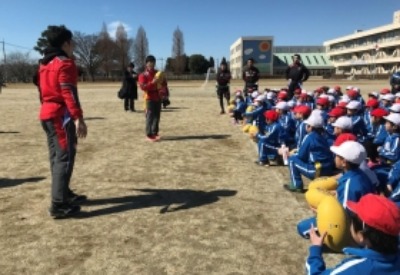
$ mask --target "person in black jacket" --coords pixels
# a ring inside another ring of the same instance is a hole
[[[299,54],[295,54],[293,57],[293,64],[289,65],[287,69],[286,70],[286,79],[289,80],[288,89],[288,99],[292,99],[295,89],[300,88],[302,87],[302,83],[306,81],[310,77],[310,73],[307,67],[301,62],[301,58]]]
[[[258,89],[258,85],[257,83],[260,77],[260,73],[257,67],[254,66],[254,59],[250,57],[247,61],[247,65],[244,69],[243,71],[242,78],[243,79],[245,83],[244,90],[244,94],[246,97],[248,93]]]
[[[229,69],[227,67],[227,63],[224,61],[222,61],[219,68],[216,76],[217,86],[216,85],[217,90],[217,94],[219,99],[220,107],[221,108],[220,115],[225,113],[223,100],[224,96],[227,102],[227,105],[229,105],[230,96],[230,92],[229,85],[231,77],[231,73]]]
[[[124,73],[124,76],[122,88],[124,92],[124,107],[125,111],[128,111],[135,112],[135,107],[134,100],[137,100],[137,80],[138,76],[136,72],[134,71],[134,67],[135,67],[133,63],[130,63]]]

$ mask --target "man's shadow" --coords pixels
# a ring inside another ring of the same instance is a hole
[[[83,212],[76,218],[87,218],[105,215],[138,209],[153,207],[161,207],[160,214],[164,214],[168,212],[175,212],[205,205],[217,202],[222,197],[232,196],[236,195],[237,191],[225,189],[209,191],[204,191],[185,189],[133,189],[133,190],[145,193],[144,194],[110,198],[88,200],[82,203],[82,205],[90,206],[116,204],[113,206],[87,212]]]
[[[35,183],[41,181],[45,179],[45,177],[32,177],[28,178],[13,179],[5,178],[0,178],[0,188],[3,188],[12,187],[26,183]]]
[[[21,132],[17,131],[0,131],[0,134],[18,134]]]

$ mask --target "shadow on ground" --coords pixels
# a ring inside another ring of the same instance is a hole
[[[235,190],[231,190],[225,189],[209,191],[204,191],[185,189],[132,189],[143,193],[145,194],[99,199],[91,199],[82,203],[82,205],[91,206],[114,204],[114,206],[100,209],[89,212],[83,212],[76,218],[87,218],[105,215],[138,209],[153,207],[161,207],[160,214],[164,214],[168,212],[172,212],[189,209],[217,202],[222,197],[234,196],[238,192]]]
[[[21,132],[17,131],[0,131],[0,134],[18,134]]]
[[[85,120],[105,120],[105,117],[85,117]]]
[[[41,181],[45,179],[45,177],[32,177],[28,178],[14,179],[4,178],[0,178],[0,188],[4,188],[17,186],[26,183],[35,183]]]
[[[167,141],[184,140],[195,140],[214,139],[225,139],[231,136],[229,135],[200,135],[196,136],[164,136],[162,137],[162,141]]]

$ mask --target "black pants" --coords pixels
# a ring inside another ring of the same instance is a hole
[[[228,104],[229,106],[230,94],[229,88],[227,89],[217,89],[217,94],[219,99],[219,103],[220,105],[221,111],[224,111],[224,106],[223,100],[224,96],[227,102],[227,106]]]
[[[379,157],[378,150],[378,145],[374,144],[373,141],[374,140],[368,139],[364,141],[363,145],[365,148],[367,153],[367,157],[373,162],[377,162]]]
[[[146,101],[146,135],[149,136],[153,136],[158,135],[159,130],[159,126],[161,111],[161,101]]]
[[[255,83],[245,83],[245,85],[243,91],[245,97],[247,97],[248,94],[254,91],[258,90],[258,85]]]
[[[288,91],[287,95],[288,100],[291,100],[293,98],[294,94],[294,92],[296,89],[301,87],[301,82],[291,81],[288,87]]]
[[[124,98],[124,107],[125,111],[132,110],[130,111],[135,111],[135,107],[134,100],[133,98]]]
[[[77,142],[75,125],[71,119],[63,128],[63,121],[61,117],[50,120],[42,121],[41,124],[47,136],[47,141],[49,152],[50,169],[52,178],[51,191],[52,203],[65,203],[67,200],[67,195],[69,191],[69,186],[74,166]]]

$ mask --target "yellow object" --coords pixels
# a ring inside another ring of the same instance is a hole
[[[317,162],[315,162],[315,167],[316,171],[315,174],[315,178],[318,178],[320,176],[321,168],[321,163]]]
[[[315,189],[317,188],[325,190],[336,190],[337,188],[337,180],[333,177],[319,177],[310,182],[309,186],[308,184],[308,189]]]
[[[236,101],[235,103],[235,99],[231,99],[229,102],[230,105],[235,105]]]
[[[313,209],[317,209],[317,208],[322,201],[326,196],[331,196],[327,191],[317,188],[310,189],[310,187],[307,192],[305,194],[305,198],[309,206]]]
[[[229,106],[228,104],[227,110],[228,108],[228,112],[233,112],[234,108],[235,110],[235,105],[234,104],[230,104]]]
[[[324,242],[328,247],[337,252],[341,252],[344,247],[349,243],[350,238],[348,221],[347,220],[346,214],[344,209],[337,199],[333,196],[325,196],[318,206],[317,211],[317,227],[320,234],[327,232]]]
[[[248,133],[252,135],[256,135],[258,132],[258,126],[254,125],[251,125],[249,128]]]
[[[157,88],[158,90],[162,88],[163,86],[164,81],[165,83],[165,77],[164,72],[160,71],[158,71],[155,76],[155,77],[157,80]]]
[[[254,106],[253,105],[249,105],[246,109],[246,113],[249,112],[255,111],[254,110]]]
[[[249,124],[245,124],[247,125],[244,125],[242,129],[244,133],[248,133],[250,129],[250,127],[253,125]]]

